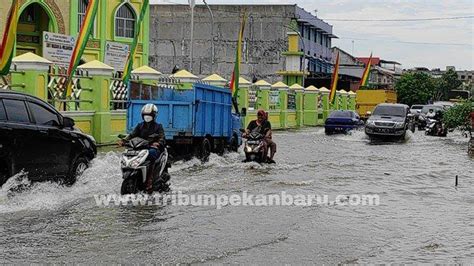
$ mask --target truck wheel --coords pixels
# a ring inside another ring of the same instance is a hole
[[[211,143],[209,139],[208,138],[204,138],[201,144],[201,159],[204,161],[208,161],[208,159],[211,153],[212,149]]]
[[[233,152],[238,152],[238,147],[239,149],[238,143],[238,139],[236,135],[233,135],[233,136],[230,141],[229,150]]]

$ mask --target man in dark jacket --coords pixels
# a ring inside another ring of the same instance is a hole
[[[165,146],[165,136],[164,131],[162,125],[156,122],[155,119],[158,111],[157,107],[153,104],[147,104],[141,109],[141,114],[144,121],[138,124],[134,129],[124,140],[127,141],[137,137],[147,140],[151,143],[147,160],[153,162],[159,158],[161,152]],[[152,189],[153,173],[153,169],[148,169],[147,173],[146,182],[146,188],[147,192],[151,193],[153,188]],[[123,145],[125,141],[121,140],[118,145]]]

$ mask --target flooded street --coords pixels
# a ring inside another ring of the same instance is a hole
[[[223,157],[212,155],[209,162],[202,164],[196,159],[177,163],[171,168],[171,190],[191,194],[228,194],[246,192],[256,194],[310,194],[327,195],[333,199],[338,195],[375,194],[380,196],[380,206],[337,206],[317,205],[304,207],[298,206],[225,206],[221,209],[211,206],[97,206],[94,195],[119,193],[122,179],[119,165],[120,153],[113,151],[103,151],[73,187],[63,187],[53,183],[34,184],[23,192],[9,192],[10,188],[18,187],[22,181],[18,178],[11,178],[0,191],[0,262],[9,263],[29,262],[136,263],[311,263],[474,263],[474,159],[467,157],[467,139],[454,132],[446,138],[427,137],[421,131],[409,135],[405,143],[371,144],[362,131],[351,135],[325,136],[322,128],[294,131],[284,131],[273,133],[278,146],[275,165],[243,164],[243,154],[228,154]],[[459,178],[458,188],[454,186],[456,174]]]

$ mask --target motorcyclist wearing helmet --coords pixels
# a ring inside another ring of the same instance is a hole
[[[165,136],[164,131],[162,125],[156,122],[156,116],[159,109],[152,103],[144,105],[141,111],[141,114],[143,121],[137,125],[134,129],[124,140],[127,141],[137,137],[147,140],[151,143],[147,160],[153,162],[158,159],[161,152],[165,146]],[[153,171],[147,171],[146,188],[147,192],[152,193],[152,187]],[[118,144],[122,146],[124,143],[123,139]],[[156,134],[152,137],[149,137],[154,134]]]
[[[244,134],[248,134],[252,132],[256,131],[264,136],[264,148],[263,150],[264,154],[264,158],[267,158],[268,151],[270,147],[270,156],[268,159],[268,163],[274,163],[273,157],[276,152],[276,144],[272,140],[272,135],[271,124],[268,120],[268,114],[264,110],[260,109],[257,113],[257,119],[250,122]]]

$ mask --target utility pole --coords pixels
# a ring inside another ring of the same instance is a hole
[[[193,69],[193,40],[194,22],[194,14],[195,0],[188,0],[189,5],[191,10],[191,20],[190,39],[190,65],[189,69],[191,73]]]
[[[214,70],[215,58],[215,53],[214,34],[214,17],[212,11],[210,7],[207,3],[206,0],[203,0],[204,3],[208,9],[210,14],[211,20],[211,40],[212,38],[211,45],[211,72],[215,71]]]

